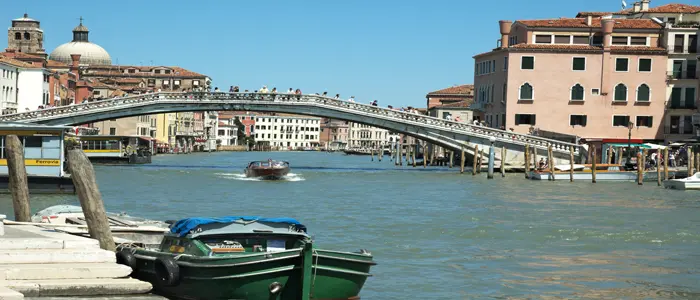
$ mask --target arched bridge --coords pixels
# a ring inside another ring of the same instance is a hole
[[[313,95],[243,93],[210,93],[206,92],[184,93],[161,92],[155,93],[108,99],[73,105],[0,116],[0,122],[27,122],[51,125],[79,125],[103,120],[159,113],[199,111],[247,111],[280,112],[340,119],[382,128],[401,133],[450,149],[458,151],[465,146],[471,157],[475,144],[481,149],[486,149],[491,139],[495,139],[495,146],[508,148],[507,163],[516,166],[522,163],[524,148],[527,143],[537,149],[539,155],[546,155],[546,149],[551,144],[557,163],[569,162],[569,147],[574,147],[575,155],[580,158],[583,150],[579,145],[535,136],[520,134],[486,127],[445,120],[428,116]]]

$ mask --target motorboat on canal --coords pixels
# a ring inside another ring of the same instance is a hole
[[[236,217],[216,218],[187,218],[174,223],[164,237],[160,246],[155,248],[122,245],[117,248],[117,262],[131,267],[135,278],[151,282],[156,292],[165,296],[183,299],[246,299],[250,300],[289,299],[359,299],[359,293],[370,274],[370,267],[376,264],[371,253],[365,250],[354,253],[318,249],[308,234],[306,227],[293,218]]]
[[[246,177],[252,177],[264,179],[268,179],[275,180],[280,179],[288,174],[290,170],[288,162],[284,161],[275,161],[271,159],[267,161],[254,161],[249,163],[245,170]]]
[[[700,190],[700,171],[691,176],[686,178],[680,179],[673,179],[664,181],[664,188],[683,190]]]

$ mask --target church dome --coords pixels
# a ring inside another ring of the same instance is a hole
[[[112,63],[109,53],[99,45],[89,42],[88,37],[89,31],[87,27],[83,25],[81,20],[80,24],[73,29],[73,41],[60,45],[49,54],[49,59],[59,61],[70,65],[72,61],[70,54],[81,54],[79,64],[84,65],[111,65]]]

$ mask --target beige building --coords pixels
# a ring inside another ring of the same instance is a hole
[[[698,109],[700,84],[698,62],[698,51],[700,47],[700,6],[683,4],[669,4],[656,7],[650,7],[650,1],[645,0],[633,3],[632,8],[613,14],[613,18],[632,19],[649,19],[663,22],[663,36],[659,44],[668,51],[667,65],[658,72],[665,71],[667,84],[665,92],[666,106],[666,115],[662,125],[665,140],[669,142],[700,137],[700,117]],[[695,126],[693,122],[693,115],[697,120]]]
[[[391,132],[385,129],[375,127],[359,123],[349,122],[347,138],[348,140],[347,148],[354,149],[362,149],[377,148],[381,147],[384,148],[392,145],[399,141],[399,134]]]
[[[349,122],[343,120],[323,118],[321,122],[320,145],[326,150],[344,150],[348,144]]]
[[[666,80],[667,52],[661,45],[663,26],[655,21],[644,19],[624,20],[603,18],[589,15],[585,17],[537,20],[499,21],[501,36],[496,49],[475,56],[475,103],[472,107],[483,111],[486,124],[494,128],[513,128],[515,132],[526,133],[537,129],[581,137],[592,140],[610,138],[627,138],[629,132],[633,138],[648,140],[663,140],[663,124],[666,102]],[[631,132],[627,127],[633,124]]]

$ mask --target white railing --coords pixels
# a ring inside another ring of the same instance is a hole
[[[460,131],[465,134],[489,138],[493,137],[502,142],[507,141],[514,144],[528,144],[540,147],[552,146],[555,151],[562,152],[568,152],[571,145],[575,151],[579,152],[579,145],[571,143],[481,126],[445,120],[429,116],[341,100],[314,95],[274,94],[250,93],[218,93],[202,92],[184,93],[162,92],[101,100],[74,105],[64,106],[14,114],[0,116],[0,122],[34,122],[67,117],[88,113],[153,104],[160,102],[164,103],[189,101],[202,103],[241,102],[264,102],[290,104],[310,104],[353,113],[359,112],[386,119],[391,119],[420,126],[426,126],[449,131]]]

